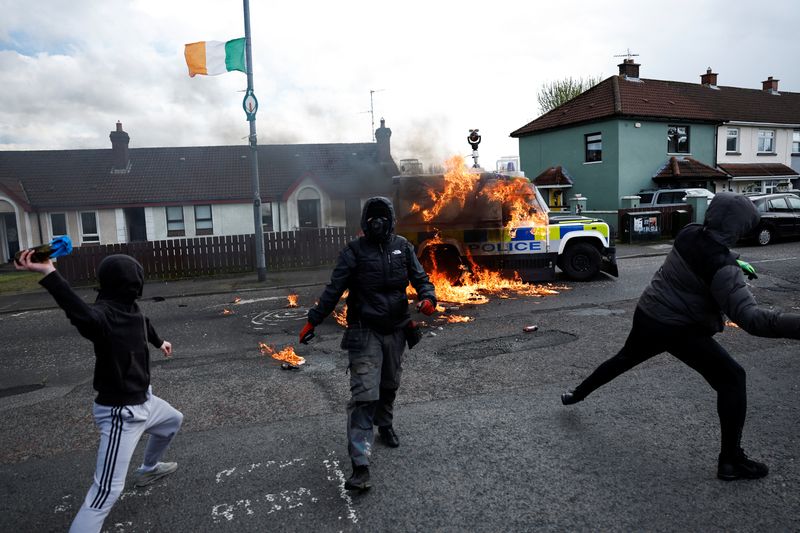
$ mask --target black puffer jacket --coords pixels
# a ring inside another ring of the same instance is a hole
[[[113,255],[105,258],[98,268],[99,294],[94,305],[86,304],[71,288],[57,271],[44,277],[40,282],[51,294],[81,335],[93,343],[96,359],[93,385],[98,394],[95,402],[107,406],[137,405],[145,402],[150,380],[148,341],[158,348],[164,343],[136,303],[136,299],[141,295],[144,279],[142,266],[132,257],[125,255]]]
[[[309,310],[308,319],[314,327],[319,325],[335,308],[345,290],[350,290],[347,299],[347,321],[349,325],[361,325],[386,334],[406,325],[410,319],[406,289],[410,282],[417,292],[419,300],[427,299],[436,304],[435,289],[419,262],[410,243],[404,238],[394,234],[394,211],[391,202],[387,198],[376,197],[368,199],[363,209],[361,223],[363,231],[368,234],[367,214],[376,207],[385,209],[391,218],[391,228],[385,240],[378,242],[362,237],[352,242],[340,253],[329,282],[315,307]]]
[[[729,249],[744,235],[757,225],[760,217],[753,203],[742,195],[723,192],[716,195],[710,204],[703,224],[692,224],[684,228],[675,239],[673,248],[641,296],[638,307],[649,316],[666,324],[698,328],[710,334],[723,331],[723,313],[749,333],[760,336],[800,338],[800,315],[769,310],[759,307],[745,282],[743,274],[736,261],[739,256]]]

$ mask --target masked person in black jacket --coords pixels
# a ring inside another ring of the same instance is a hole
[[[416,342],[412,336],[416,331],[409,315],[406,291],[409,281],[418,294],[418,310],[429,316],[434,312],[436,305],[435,289],[418,260],[410,243],[404,238],[394,234],[394,209],[388,198],[374,197],[365,202],[360,223],[365,236],[349,243],[340,254],[329,283],[320,297],[317,305],[309,311],[307,323],[300,333],[300,342],[307,342],[314,330],[335,308],[345,290],[349,291],[347,298],[347,327],[340,347],[348,351],[350,378],[351,399],[348,404],[348,449],[354,472],[344,486],[350,490],[364,490],[370,487],[368,466],[373,440],[373,426],[377,425],[381,440],[390,447],[398,447],[399,441],[393,427],[393,407],[401,375],[402,353],[409,334],[409,346]]]
[[[748,459],[740,445],[747,404],[745,371],[712,336],[724,329],[723,313],[749,334],[766,337],[800,338],[800,315],[769,310],[759,307],[745,282],[742,270],[750,266],[737,263],[738,255],[728,249],[758,224],[760,216],[753,203],[742,195],[724,192],[716,195],[709,206],[704,223],[687,225],[677,236],[671,251],[641,296],[633,317],[633,325],[625,344],[618,354],[602,364],[576,388],[562,395],[562,402],[567,405],[581,401],[593,391],[635,366],[664,351],[668,352],[702,375],[717,393],[717,407],[721,428],[721,446],[717,474],[720,479],[762,478],[768,474],[768,466]]]
[[[96,274],[101,288],[94,305],[86,304],[70,287],[48,258],[45,262],[32,262],[32,250],[24,251],[17,263],[17,269],[38,272],[45,275],[39,282],[52,296],[81,335],[94,344],[95,364],[93,385],[97,393],[93,408],[95,424],[100,432],[100,441],[93,484],[71,526],[70,533],[99,532],[107,515],[123,490],[130,460],[142,433],[148,433],[149,439],[144,451],[143,463],[134,475],[133,486],[145,486],[175,471],[178,463],[159,462],[182,424],[183,415],[164,400],[154,395],[150,386],[150,363],[148,342],[170,357],[173,345],[160,337],[135,302],[142,294],[144,278],[142,266],[132,257],[125,255],[112,255],[103,259]]]

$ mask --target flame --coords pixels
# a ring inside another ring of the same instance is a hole
[[[429,222],[438,215],[441,210],[451,202],[456,201],[463,208],[468,194],[472,192],[480,178],[480,174],[470,173],[465,165],[462,156],[457,155],[452,157],[445,162],[446,171],[444,174],[444,189],[440,194],[432,190],[427,191],[434,204],[430,209],[426,209],[422,211],[423,221]]]
[[[421,209],[420,205],[415,202],[411,205],[409,212],[410,210],[410,213],[416,213],[420,211]]]
[[[736,328],[741,328],[737,324],[729,320],[724,323],[725,326]]]
[[[474,319],[473,317],[457,315],[444,315],[440,317],[446,322],[449,323],[464,323],[473,321]]]
[[[231,310],[227,308],[224,308],[222,312],[222,315],[225,316],[234,314],[235,313]]]
[[[532,184],[527,179],[518,178],[505,181],[499,180],[494,182],[480,193],[494,201],[502,203],[508,212],[509,220],[505,227],[513,238],[518,228],[522,226],[546,226],[548,222],[546,214],[534,207],[535,196]]]
[[[558,294],[569,287],[549,283],[543,284],[530,284],[521,280],[519,274],[515,272],[512,278],[505,277],[499,272],[489,270],[482,268],[473,262],[468,254],[467,259],[470,263],[470,270],[464,269],[456,283],[452,283],[446,274],[438,269],[435,258],[431,258],[432,262],[432,271],[428,272],[430,281],[434,285],[437,299],[445,302],[467,304],[486,304],[489,300],[489,296],[495,296],[501,298],[508,298],[510,293],[522,296],[532,296],[539,297]],[[407,292],[410,296],[415,296],[415,291],[410,286]]]
[[[289,308],[294,308],[298,307],[298,294],[289,294],[287,297],[288,303],[286,307]]]
[[[234,304],[238,304],[241,300],[241,297],[235,297],[232,303]]]
[[[346,314],[347,316],[347,306],[346,303],[343,307],[341,312],[334,310],[332,314],[338,324],[343,327],[347,327]]]
[[[277,360],[286,362],[293,365],[298,366],[305,363],[305,359],[295,353],[293,348],[291,345],[279,351],[275,350],[274,346],[259,342],[259,348],[262,355],[268,355]]]

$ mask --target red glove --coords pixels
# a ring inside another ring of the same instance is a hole
[[[308,341],[314,336],[314,332],[315,326],[308,322],[307,322],[300,332],[299,337],[300,343],[304,344],[308,344]]]
[[[429,300],[426,299],[419,302],[417,306],[417,310],[427,316],[429,316],[433,314],[435,310],[434,304]]]

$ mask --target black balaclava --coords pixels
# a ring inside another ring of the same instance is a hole
[[[143,268],[137,260],[127,255],[121,254],[116,254],[105,257],[98,266],[97,276],[100,286],[98,300],[109,300],[125,304],[131,304],[142,295],[144,280]]]
[[[384,197],[373,197],[366,201],[362,214],[361,226],[367,239],[371,242],[380,243],[388,241],[394,229],[394,210],[391,201]]]
[[[715,240],[728,247],[735,245],[737,241],[758,225],[760,217],[756,207],[750,199],[740,194],[729,192],[720,192],[715,195],[708,207],[704,222],[706,229]]]

